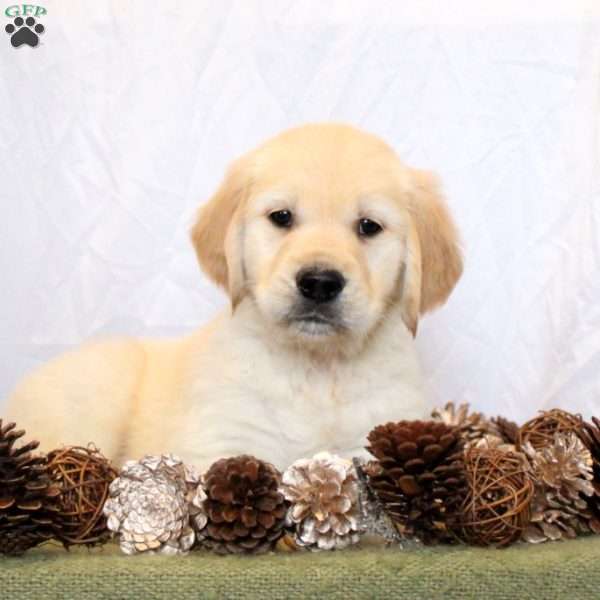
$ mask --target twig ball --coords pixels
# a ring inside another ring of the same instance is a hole
[[[528,442],[536,450],[552,445],[557,434],[564,434],[572,432],[579,434],[583,426],[583,418],[579,415],[575,415],[560,409],[554,409],[547,411],[543,411],[536,417],[528,421],[520,427],[518,435],[518,447],[521,448]]]
[[[107,459],[91,443],[88,447],[70,446],[52,451],[48,455],[48,471],[51,478],[60,487],[59,509],[56,515],[56,537],[66,547],[73,545],[93,546],[105,543],[111,537],[102,510],[109,493],[109,485],[119,474]]]
[[[528,473],[527,459],[520,453],[506,451],[495,448],[481,448],[473,447],[465,451],[464,457],[468,486],[468,492],[461,506],[456,534],[466,543],[482,546],[505,546],[519,539],[530,518],[530,506],[534,491],[534,485]]]

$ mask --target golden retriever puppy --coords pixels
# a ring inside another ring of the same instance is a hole
[[[201,267],[231,298],[231,306],[201,330],[181,340],[120,340],[89,344],[48,363],[19,385],[9,402],[8,416],[49,448],[64,443],[85,444],[92,441],[118,462],[148,453],[173,452],[202,469],[218,458],[248,452],[284,468],[296,459],[326,449],[348,457],[362,453],[366,434],[373,426],[387,421],[425,417],[427,409],[413,340],[420,315],[445,301],[463,270],[457,234],[432,175],[403,166],[391,147],[375,136],[343,124],[310,124],[286,131],[233,162],[216,194],[202,207],[191,235]]]

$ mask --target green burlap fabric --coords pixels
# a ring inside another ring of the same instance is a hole
[[[366,548],[333,553],[278,554],[259,557],[221,557],[199,553],[180,558],[158,557],[128,557],[121,555],[115,546],[93,551],[78,550],[67,553],[59,548],[43,548],[31,551],[22,558],[0,559],[0,599],[45,599],[53,598],[80,599],[94,598],[115,600],[123,598],[180,600],[195,598],[337,598],[346,600],[354,598],[493,599],[600,599],[600,537],[534,546],[518,545],[505,550],[481,549],[466,547],[399,550]]]

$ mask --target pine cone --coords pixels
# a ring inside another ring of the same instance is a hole
[[[4,424],[0,418],[0,554],[18,555],[31,548],[54,537],[58,527],[55,521],[60,490],[52,484],[47,473],[47,460],[45,456],[31,454],[39,446],[39,442],[33,441],[17,448],[14,443],[26,433],[22,430],[15,430],[15,423]]]
[[[200,493],[203,500],[199,476],[195,471],[182,463],[176,456],[170,455],[151,456],[147,455],[138,462],[129,460],[123,467],[118,477],[110,484],[110,497],[104,505],[104,514],[107,518],[107,525],[110,530],[119,533],[121,550],[126,554],[134,554],[145,552],[151,554],[157,553],[171,555],[187,553],[195,541],[195,532],[189,524],[192,510],[198,523],[203,524],[203,513],[197,513],[198,508],[192,509],[195,497]]]
[[[578,434],[580,438],[590,452],[593,463],[593,478],[594,494],[588,498],[588,505],[594,517],[590,522],[590,526],[595,533],[600,533],[600,420],[592,416],[592,423],[584,423]]]
[[[370,432],[368,438],[370,445],[366,449],[378,459],[381,473],[371,468],[370,485],[401,533],[406,537],[416,536],[426,543],[453,539],[450,530],[466,490],[466,485],[463,461],[463,441],[458,428],[436,422],[402,421],[379,426]]]
[[[359,541],[359,519],[358,486],[356,472],[351,462],[323,451],[310,459],[301,459],[292,464],[283,474],[281,490],[286,500],[291,503],[287,516],[288,526],[294,526],[298,545],[310,548],[327,550],[344,548]]]
[[[489,449],[496,449],[501,451],[514,453],[518,452],[514,444],[505,442],[504,438],[491,434],[485,434],[480,439],[475,440],[468,445],[468,448]]]
[[[522,536],[528,542],[537,543],[548,540],[557,540],[563,538],[574,538],[579,533],[589,532],[592,528],[593,515],[584,496],[590,497],[595,493],[592,481],[592,461],[591,454],[574,432],[556,436],[553,444],[536,451],[531,444],[525,443],[523,448],[529,458],[536,487],[532,508],[531,522]]]
[[[250,456],[244,455],[237,457],[219,460],[212,465],[205,476],[205,485],[207,498],[204,504],[208,520],[205,532],[204,546],[220,554],[237,553],[261,553],[271,550],[279,538],[283,535],[286,506],[283,495],[279,491],[281,476],[274,466]]]
[[[517,444],[519,432],[519,426],[515,422],[500,416],[491,419],[504,443],[513,445],[514,446]]]
[[[448,402],[443,409],[434,409],[431,414],[432,419],[443,423],[451,427],[457,428],[461,436],[465,442],[465,447],[469,447],[476,444],[479,440],[487,436],[489,440],[493,436],[501,440],[501,435],[496,425],[485,417],[482,413],[476,412],[469,412],[469,403],[460,404],[457,408],[453,402]]]

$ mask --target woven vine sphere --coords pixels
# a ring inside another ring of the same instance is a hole
[[[528,524],[530,516],[530,505],[535,487],[528,474],[526,459],[521,454],[499,450],[495,448],[480,448],[472,447],[465,452],[465,465],[469,490],[460,510],[459,524],[456,533],[461,539],[470,544],[486,546],[505,546],[519,539],[524,528]]]
[[[59,485],[61,492],[59,500],[60,509],[56,516],[58,525],[57,537],[66,547],[81,544],[91,546],[106,542],[110,536],[102,510],[108,495],[110,483],[119,475],[110,463],[93,445],[88,447],[68,447],[52,451],[48,455],[48,471],[52,480]]]
[[[583,421],[580,415],[574,415],[560,409],[553,409],[548,411],[542,411],[541,414],[522,425],[519,430],[518,441],[519,448],[522,448],[524,444],[528,442],[537,450],[553,443],[556,433],[568,433],[573,432],[579,435],[583,425]]]

